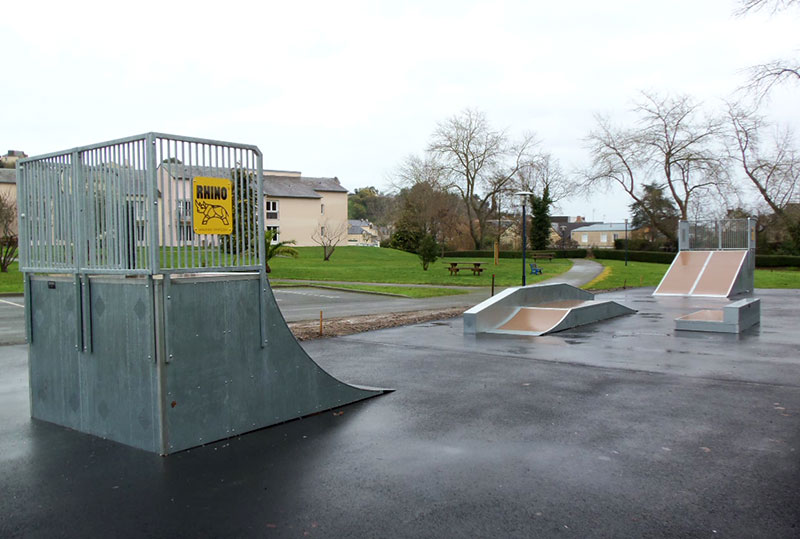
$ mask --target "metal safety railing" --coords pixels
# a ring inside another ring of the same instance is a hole
[[[18,189],[20,269],[26,272],[141,274],[259,270],[264,265],[264,217],[262,155],[256,146],[156,133],[141,135],[20,160],[18,164]],[[197,200],[198,178],[224,183],[221,192],[231,209]],[[207,232],[199,221],[224,224],[225,232]]]
[[[688,221],[679,221],[679,250],[732,250],[755,249],[755,219],[727,219],[725,220]]]

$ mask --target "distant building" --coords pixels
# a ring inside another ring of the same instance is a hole
[[[571,239],[581,248],[613,248],[615,240],[633,237],[634,231],[628,223],[626,236],[626,223],[597,223],[574,228],[571,232]]]
[[[379,232],[376,227],[366,220],[354,220],[352,219],[348,221],[349,225],[348,231],[347,244],[355,246],[367,246],[380,247]]]
[[[3,156],[0,156],[0,169],[12,169],[16,167],[16,163],[19,159],[23,158],[28,157],[23,151],[13,150],[9,150],[7,154]]]

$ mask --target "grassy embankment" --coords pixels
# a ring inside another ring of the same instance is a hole
[[[596,260],[605,266],[604,272],[597,278],[583,287],[587,289],[607,289],[629,287],[650,286],[654,287],[658,285],[669,267],[669,264],[661,264],[629,261],[626,267],[624,261],[610,260]],[[755,269],[755,288],[800,288],[800,269]]]

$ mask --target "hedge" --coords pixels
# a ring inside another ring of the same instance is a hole
[[[555,258],[585,258],[587,254],[587,249],[573,249],[569,250],[555,250],[533,251],[526,251],[526,257],[531,257],[536,253],[552,253]],[[494,258],[494,250],[472,250],[470,251],[445,251],[443,257],[448,258]],[[522,258],[522,251],[499,251],[499,258],[517,259]]]
[[[676,253],[667,253],[659,251],[628,251],[628,260],[633,261],[659,263],[664,263],[668,264],[672,262],[675,257]],[[609,249],[593,249],[593,256],[597,259],[625,260],[625,250],[621,251]]]
[[[756,254],[756,267],[762,268],[773,267],[800,267],[800,256],[782,255],[760,255]]]
[[[800,267],[800,256],[780,255],[756,255],[756,267],[760,268],[777,267]],[[670,264],[674,259],[677,253],[666,253],[658,251],[628,251],[628,260],[633,261],[661,263]],[[593,252],[595,259],[625,260],[625,251],[606,249],[595,249]]]

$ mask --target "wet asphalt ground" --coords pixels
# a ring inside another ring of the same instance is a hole
[[[675,332],[673,318],[690,311],[723,304],[721,300],[649,297],[650,288],[601,295],[637,309],[639,313],[543,337],[496,335],[463,336],[460,318],[302,343],[311,356],[330,373],[350,383],[396,388],[394,393],[180,453],[165,458],[29,418],[25,345],[0,347],[0,537],[796,537],[800,536],[800,457],[800,333],[800,290],[756,291],[762,299],[762,324],[739,335]]]

